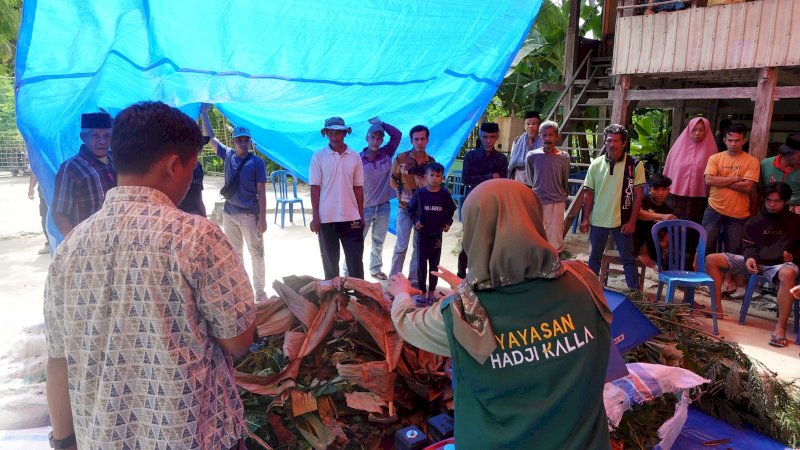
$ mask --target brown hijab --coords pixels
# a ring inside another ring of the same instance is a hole
[[[531,279],[560,277],[567,270],[576,275],[592,294],[596,304],[606,319],[610,321],[610,313],[598,281],[585,266],[575,262],[563,266],[555,249],[547,242],[542,218],[543,214],[541,202],[531,189],[518,181],[505,179],[494,179],[482,183],[473,190],[466,200],[463,209],[463,247],[468,256],[468,271],[466,280],[458,288],[458,293],[453,299],[453,332],[457,340],[478,362],[483,363],[496,348],[496,342],[489,318],[479,298],[480,291],[517,284]]]

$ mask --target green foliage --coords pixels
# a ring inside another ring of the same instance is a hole
[[[16,50],[16,43],[20,25],[21,15],[22,0],[0,0],[0,63],[6,66],[10,74],[13,70],[13,62]]]
[[[747,356],[736,343],[720,340],[691,326],[691,313],[686,306],[636,301],[636,306],[660,328],[662,334],[624,356],[629,362],[633,361],[664,364],[670,361],[711,381],[692,403],[704,412],[737,427],[749,424],[757,431],[794,448],[800,443],[800,387],[794,382],[781,380],[761,363]],[[624,448],[637,448],[636,441],[658,430],[652,423],[638,423],[634,421],[631,426],[639,429],[626,434],[637,438],[626,442]],[[668,411],[674,411],[668,406],[663,406]]]
[[[661,164],[665,159],[670,145],[671,123],[671,114],[667,111],[656,109],[646,110],[641,109],[636,110],[632,118],[633,127],[630,133],[630,142],[631,154],[639,157],[652,154]]]
[[[16,123],[14,91],[14,79],[5,72],[6,68],[0,65],[0,136],[6,137],[19,135]]]
[[[209,108],[209,119],[215,132],[216,137],[224,144],[229,147],[233,147],[232,137],[230,133],[232,127],[227,120],[215,107]],[[201,152],[199,159],[205,173],[220,174],[224,172],[223,162],[216,154],[210,145],[206,145]],[[283,169],[279,164],[266,157],[256,145],[255,155],[264,161],[267,169],[267,174]]]
[[[549,0],[544,0],[537,17],[504,80],[487,108],[487,116],[490,120],[499,116],[521,116],[524,111],[529,109],[546,112],[551,109],[558,97],[559,92],[546,92],[539,89],[542,83],[563,83],[563,69],[565,49],[565,38],[569,13],[569,2],[556,3]],[[602,24],[597,0],[584,0],[581,10],[582,24],[579,33],[583,36],[588,35],[599,36]]]

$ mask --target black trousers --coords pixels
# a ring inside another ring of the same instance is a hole
[[[433,292],[437,285],[439,278],[429,273],[432,270],[437,270],[440,261],[442,246],[442,232],[435,235],[426,235],[415,231],[415,244],[417,248],[418,282],[419,288],[423,293],[428,292]],[[428,284],[426,292],[426,280],[429,280]]]
[[[466,278],[466,274],[468,263],[468,258],[466,252],[462,249],[458,256],[458,262],[457,277],[464,279]]]
[[[362,223],[359,219],[355,221],[327,223],[321,224],[318,236],[325,277],[325,279],[331,279],[339,275],[340,244],[344,250],[345,260],[348,270],[349,276],[364,279],[363,257],[364,243]]]

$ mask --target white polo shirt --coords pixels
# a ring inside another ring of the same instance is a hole
[[[341,155],[334,151],[328,145],[313,154],[310,164],[309,173],[309,184],[320,186],[319,216],[321,223],[345,222],[357,220],[361,218],[353,187],[364,185],[363,166],[359,154],[347,147]]]

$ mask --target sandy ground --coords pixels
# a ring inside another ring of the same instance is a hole
[[[36,254],[45,242],[40,226],[38,211],[38,197],[31,201],[27,197],[28,178],[0,173],[0,239],[0,266],[5,270],[0,280],[0,318],[0,413],[3,409],[3,397],[23,385],[41,383],[45,350],[42,334],[42,294],[50,256]],[[272,294],[271,281],[288,275],[303,274],[322,277],[322,267],[316,235],[309,231],[298,214],[293,223],[287,222],[284,229],[273,223],[275,203],[271,188],[268,186],[268,229],[266,234],[267,276],[268,292]],[[724,310],[730,316],[720,321],[720,337],[738,342],[747,353],[766,364],[769,369],[788,379],[800,379],[799,346],[792,344],[782,349],[770,347],[767,343],[775,321],[774,315],[751,310],[745,327],[737,324],[739,303],[724,301]],[[455,271],[457,260],[454,250],[458,244],[461,227],[457,221],[450,232],[445,235],[442,264]],[[222,182],[220,177],[207,176],[204,200],[209,211],[213,211],[215,203],[221,201],[218,192]],[[569,234],[566,248],[579,259],[587,260],[587,245],[585,236]],[[394,236],[389,235],[383,249],[384,271],[388,272],[395,240]],[[300,193],[306,207],[306,221],[310,222],[310,202],[307,188],[301,188]],[[652,296],[655,292],[655,274],[649,270],[646,289]],[[621,276],[611,276],[610,286],[623,287]],[[699,319],[703,328],[711,332],[711,319]],[[790,319],[789,339],[793,342],[795,335],[790,329],[794,319]],[[698,300],[708,305],[708,298],[699,293]],[[365,267],[368,262],[369,243],[365,251]],[[7,389],[9,379],[15,379],[11,390]],[[249,257],[245,255],[246,266],[250,272]],[[41,405],[42,399],[40,394],[37,405]]]

